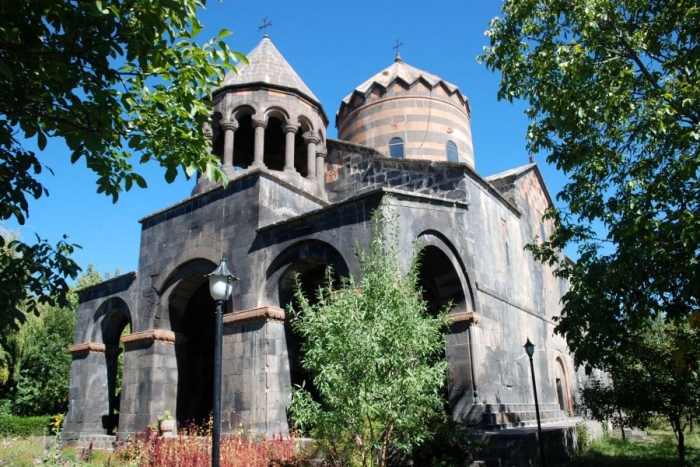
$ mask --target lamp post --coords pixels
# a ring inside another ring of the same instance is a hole
[[[524,347],[529,358],[530,363],[533,386],[538,431],[539,449],[540,450],[541,466],[546,467],[542,433],[538,399],[537,394],[535,374],[533,361],[533,357],[535,349],[535,345],[530,342],[528,337]]]
[[[210,291],[212,298],[216,301],[215,326],[214,382],[213,409],[212,446],[212,467],[218,467],[220,462],[220,439],[221,417],[222,341],[223,315],[222,308],[225,301],[230,297],[232,290],[232,284],[237,278],[231,274],[226,265],[226,260],[222,257],[220,263],[216,269],[208,275]]]

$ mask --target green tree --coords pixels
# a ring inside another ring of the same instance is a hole
[[[135,170],[135,165],[154,161],[164,167],[166,180],[172,181],[181,169],[189,178],[198,170],[215,178],[222,176],[215,158],[209,153],[201,125],[210,118],[209,92],[242,55],[230,51],[222,40],[228,33],[224,30],[214,39],[199,45],[195,40],[202,27],[196,16],[196,9],[205,6],[204,0],[93,0],[77,2],[68,0],[34,0],[27,2],[0,2],[0,73],[4,81],[0,91],[0,222],[12,218],[22,225],[29,214],[29,202],[49,193],[36,177],[46,168],[30,146],[34,144],[43,152],[50,138],[61,138],[69,149],[73,163],[83,159],[96,176],[98,193],[104,193],[116,201],[120,193],[135,186],[146,187],[146,180]],[[15,253],[3,256],[0,265],[0,316],[3,324],[24,320],[19,306],[36,313],[39,303],[65,307],[68,290],[65,278],[77,276],[78,267],[69,257],[74,246],[62,240],[55,248],[39,238],[33,246],[16,239],[8,242],[3,234],[0,238],[0,247]]]
[[[679,458],[685,459],[685,439],[684,432],[689,421],[700,412],[700,328],[692,328],[686,323],[658,318],[635,330],[635,339],[624,343],[614,355],[614,363],[609,366],[612,371],[613,385],[605,385],[595,379],[581,391],[583,403],[595,420],[613,420],[617,426],[646,426],[653,415],[663,415],[670,423],[678,442]]]
[[[502,74],[499,99],[525,99],[529,105],[528,150],[548,153],[547,160],[568,175],[569,181],[557,197],[566,208],[551,208],[545,215],[555,221],[555,231],[542,243],[529,245],[538,259],[557,265],[557,274],[571,283],[556,330],[565,336],[578,362],[609,370],[620,385],[622,373],[615,375],[618,356],[654,318],[665,317],[673,327],[688,322],[692,328],[700,322],[699,300],[700,288],[700,153],[700,101],[699,4],[688,0],[647,2],[639,0],[509,0],[504,3],[502,17],[494,19],[487,33],[491,42],[480,59]],[[561,251],[572,244],[578,251],[578,262],[560,262]]]
[[[67,409],[72,357],[67,349],[73,342],[76,316],[73,309],[45,306],[41,310],[39,316],[30,316],[17,333],[17,353],[14,368],[14,399],[13,414],[27,416],[64,413]]]
[[[448,322],[446,314],[433,317],[428,315],[417,285],[417,262],[413,262],[407,274],[402,271],[398,263],[398,235],[395,228],[388,236],[384,234],[385,224],[379,209],[373,221],[373,235],[368,251],[359,252],[361,279],[358,283],[352,276],[342,279],[342,288],[335,290],[332,273],[328,272],[326,285],[319,289],[313,304],[298,285],[296,295],[297,306],[292,323],[293,330],[302,338],[302,367],[312,378],[317,397],[304,387],[295,389],[290,410],[296,426],[314,435],[333,459],[365,466],[386,465],[392,449],[408,452],[414,445],[431,437],[429,422],[442,415],[444,401],[442,393],[447,367],[444,358],[445,333]]]
[[[103,278],[91,263],[85,270],[78,279],[75,287],[71,287],[68,297],[71,304],[68,308],[41,304],[38,315],[28,314],[20,325],[5,337],[7,353],[7,365],[9,376],[4,382],[0,382],[0,399],[11,400],[10,407],[12,413],[16,415],[36,415],[63,413],[67,408],[72,358],[67,349],[73,342],[75,332],[77,297],[76,290],[101,282]],[[110,274],[105,274],[104,279],[108,278]]]

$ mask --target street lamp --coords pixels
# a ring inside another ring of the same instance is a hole
[[[210,291],[212,298],[217,302],[216,309],[214,371],[214,378],[212,442],[212,467],[218,467],[220,460],[220,443],[221,409],[222,343],[223,314],[222,308],[225,301],[230,297],[232,290],[232,282],[238,279],[230,273],[226,265],[226,260],[222,257],[220,263],[216,269],[208,275]]]
[[[536,414],[538,430],[539,450],[540,450],[541,466],[545,467],[545,457],[542,433],[538,399],[537,394],[535,374],[534,370],[533,357],[535,349],[535,346],[528,338],[524,346],[525,349],[530,361],[531,372],[532,378],[535,403]]]

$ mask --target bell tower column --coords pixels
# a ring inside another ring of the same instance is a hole
[[[316,150],[316,174],[317,182],[322,191],[325,187],[325,159],[327,155],[327,150],[325,147],[321,147]]]
[[[224,170],[229,169],[230,171],[233,167],[234,136],[234,134],[238,127],[238,122],[234,120],[230,120],[221,124],[221,127],[224,131],[224,141],[223,162],[223,166]]]
[[[321,141],[316,135],[311,132],[307,132],[303,134],[304,140],[307,145],[307,179],[313,180],[316,179],[316,145]]]
[[[254,129],[254,160],[252,164],[253,167],[265,167],[264,160],[264,146],[265,130],[267,126],[267,121],[263,120],[265,119],[254,118],[252,122]]]
[[[294,166],[294,148],[295,136],[297,131],[299,127],[299,124],[289,122],[284,125],[283,130],[285,134],[285,159],[284,172],[294,172],[297,170]]]

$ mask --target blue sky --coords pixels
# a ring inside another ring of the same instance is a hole
[[[395,56],[394,44],[398,38],[402,43],[401,56],[406,63],[437,75],[458,86],[469,99],[472,111],[472,130],[477,172],[486,176],[528,163],[525,141],[527,122],[524,103],[498,102],[496,97],[500,77],[475,61],[489,41],[484,34],[490,20],[500,13],[501,2],[494,0],[417,1],[355,0],[350,2],[314,1],[293,2],[273,0],[249,2],[226,0],[219,2],[210,0],[199,16],[205,27],[201,35],[202,41],[215,35],[224,27],[234,33],[226,40],[231,48],[246,54],[255,47],[264,34],[257,30],[266,15],[272,23],[268,33],[274,44],[321,102],[331,121],[328,130],[328,137],[336,138],[335,115],[341,99],[369,77],[392,64]],[[71,166],[68,153],[58,141],[51,141],[39,159],[54,171],[53,177],[47,174],[41,178],[51,195],[30,204],[30,216],[21,234],[25,241],[32,241],[34,232],[54,243],[67,233],[70,242],[83,246],[73,257],[83,269],[91,262],[102,273],[119,270],[123,273],[137,270],[140,238],[140,218],[169,206],[189,196],[194,182],[181,177],[169,186],[163,179],[164,172],[156,165],[137,168],[148,180],[149,187],[122,194],[117,204],[112,204],[111,199],[96,193],[95,176],[85,168],[83,160]],[[545,155],[535,155],[553,198],[566,181],[563,176],[544,162]],[[12,230],[17,227],[7,222],[3,227]]]

